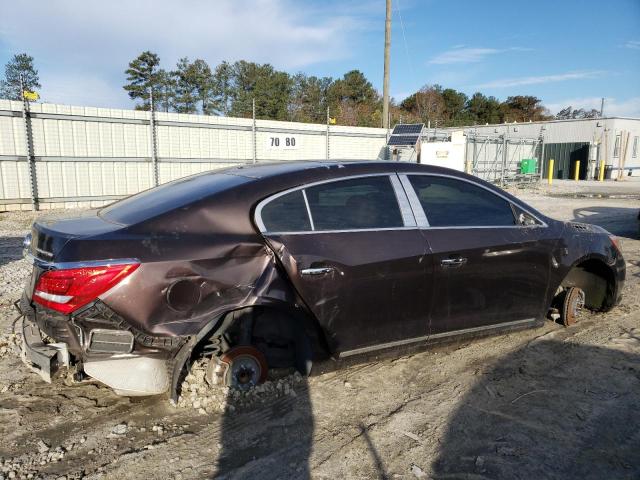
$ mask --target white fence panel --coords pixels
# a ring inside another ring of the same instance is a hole
[[[28,152],[25,137],[25,121],[22,117],[22,102],[0,100],[0,209],[31,208],[31,184],[29,164],[34,168],[39,206],[43,208],[82,206],[97,206],[154,186],[154,171],[158,171],[158,184],[203,171],[254,162],[338,159],[379,159],[385,145],[387,130],[376,128],[330,126],[328,142],[326,125],[260,120],[247,119],[157,112],[155,118],[156,158],[152,155],[151,113],[142,111],[48,104],[31,104],[30,124],[32,143],[32,157]]]

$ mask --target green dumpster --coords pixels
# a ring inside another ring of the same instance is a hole
[[[528,158],[526,159],[522,159],[520,165],[520,173],[523,174],[535,174],[537,171],[537,159],[535,158]]]

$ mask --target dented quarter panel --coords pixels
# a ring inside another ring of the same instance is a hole
[[[254,305],[287,305],[296,303],[295,296],[288,284],[282,277],[271,253],[262,245],[253,256],[220,256],[202,260],[157,262],[145,263],[125,282],[105,294],[101,299],[117,312],[126,314],[126,319],[139,328],[155,335],[194,335],[208,323],[227,311]],[[183,280],[191,282],[200,293],[200,300],[184,311],[178,311],[170,306],[167,300],[167,290],[173,283]]]

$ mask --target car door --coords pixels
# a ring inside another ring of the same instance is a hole
[[[413,208],[421,210],[417,217],[422,232],[429,244],[433,256],[435,287],[430,334],[437,335],[458,330],[491,327],[499,324],[527,322],[544,315],[544,301],[549,278],[552,251],[555,243],[544,223],[527,213],[526,225],[516,222],[513,207],[507,199],[479,183],[453,176],[415,174],[401,177]]]
[[[343,356],[426,339],[432,290],[432,266],[425,242],[417,227],[405,194],[396,174],[363,176],[313,184],[266,199],[256,208],[256,222],[300,295],[325,331],[330,347]]]

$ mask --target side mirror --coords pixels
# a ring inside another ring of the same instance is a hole
[[[521,212],[518,216],[517,221],[518,219],[518,224],[522,226],[533,226],[537,225],[537,223],[535,219],[525,213]]]

